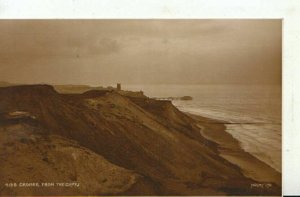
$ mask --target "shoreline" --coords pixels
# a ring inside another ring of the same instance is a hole
[[[184,114],[169,101],[159,101],[145,96],[132,94],[124,95],[117,92],[93,90],[80,94],[60,94],[50,85],[35,85],[4,88],[0,89],[2,111],[1,118],[6,125],[2,125],[3,135],[1,146],[9,147],[2,150],[2,154],[6,155],[5,176],[1,178],[1,182],[14,181],[19,182],[27,176],[26,180],[33,180],[38,177],[47,182],[62,178],[68,181],[79,180],[84,186],[78,191],[61,191],[69,194],[80,193],[84,195],[148,195],[281,195],[280,175],[268,166],[241,149],[238,142],[229,134],[224,132],[225,128],[224,122],[206,118]],[[79,158],[79,152],[83,153],[81,159],[87,159],[86,150],[90,150],[100,159],[98,163],[93,163],[93,157],[84,168],[77,168],[75,164],[82,167],[82,162]],[[127,179],[135,175],[140,177],[130,189],[126,186],[127,180],[115,185],[115,181],[122,177]],[[90,174],[101,173],[109,171],[106,180],[95,181],[87,178]],[[9,194],[15,192],[39,195],[43,192],[32,189],[25,191],[6,190],[0,192]],[[261,173],[268,172],[263,179],[253,172],[247,173],[255,162],[254,167],[262,168]],[[59,143],[69,152],[59,153],[56,149],[62,150],[57,144]],[[60,136],[59,142],[50,139],[52,135]],[[56,190],[42,191],[51,195],[55,194]],[[122,170],[117,173],[112,172],[117,168]],[[84,189],[92,186],[92,190],[88,191]],[[66,158],[62,162],[58,162],[61,158]],[[67,169],[67,174],[60,174]],[[100,189],[108,187],[109,191]],[[15,162],[16,166],[8,165]],[[102,162],[100,169],[97,165]],[[75,166],[75,168],[68,168],[68,166]],[[125,186],[126,190],[119,190]]]
[[[188,112],[183,112],[194,119],[198,123],[200,123],[196,125],[201,129],[200,132],[203,137],[218,144],[217,149],[220,156],[229,162],[239,167],[244,176],[250,178],[259,182],[270,183],[274,183],[280,186],[282,181],[281,174],[273,168],[267,164],[243,149],[241,146],[239,141],[226,131],[226,123],[225,121],[208,118],[193,114]]]

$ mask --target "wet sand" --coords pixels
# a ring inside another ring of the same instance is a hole
[[[239,141],[234,138],[230,133],[226,132],[225,122],[220,121],[202,117],[188,113],[188,115],[192,117],[199,122],[199,128],[201,128],[201,134],[206,138],[218,144],[218,149],[219,155],[228,161],[240,167],[242,172],[245,176],[253,179],[259,182],[263,182],[267,185],[274,184],[281,186],[281,174],[271,167],[265,163],[261,161],[249,153],[244,151],[241,147]],[[264,185],[258,185],[262,187],[266,185]]]

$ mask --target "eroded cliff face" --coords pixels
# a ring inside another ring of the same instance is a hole
[[[11,148],[1,148],[1,165],[5,166],[5,176],[1,176],[1,182],[11,179],[21,181],[27,177],[26,181],[37,181],[47,182],[57,180],[76,181],[81,183],[82,187],[67,190],[63,189],[56,191],[61,195],[77,194],[78,190],[84,195],[192,195],[253,194],[265,194],[264,192],[250,189],[250,184],[256,181],[243,176],[239,168],[220,157],[216,149],[217,144],[207,140],[201,134],[193,119],[176,109],[169,101],[159,101],[143,97],[131,97],[122,95],[112,91],[92,91],[81,94],[59,94],[51,86],[43,85],[31,85],[0,88],[0,112],[2,113],[0,122],[1,146]],[[24,191],[8,190],[2,187],[1,193],[17,192],[28,195],[52,195],[52,190],[27,189],[29,193],[21,193]],[[13,118],[10,114],[16,112],[24,112],[23,116]],[[279,188],[275,187],[266,194],[276,194],[280,192]],[[15,137],[21,135],[27,139],[22,141]],[[26,138],[33,136],[34,141]],[[48,172],[52,176],[45,176]],[[13,144],[8,147],[7,143]]]

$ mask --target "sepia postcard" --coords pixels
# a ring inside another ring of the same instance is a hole
[[[113,19],[31,20],[2,19],[0,23],[0,155],[0,196],[103,196],[280,196],[282,189],[282,110],[282,19]]]

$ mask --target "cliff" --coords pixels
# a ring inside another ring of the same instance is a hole
[[[250,189],[251,183],[258,182],[243,175],[240,168],[219,156],[217,149],[218,144],[208,140],[202,136],[195,120],[178,110],[168,101],[160,101],[144,97],[134,97],[123,95],[113,91],[99,90],[93,90],[80,94],[59,94],[52,86],[44,85],[26,85],[0,88],[0,104],[1,164],[0,177],[1,185],[10,181],[37,181],[50,182],[56,180],[73,181],[80,182],[81,186],[77,188],[65,188],[58,191],[32,188],[26,188],[21,191],[11,188],[1,187],[0,194],[5,195],[21,194],[26,195],[79,195],[214,195],[246,195],[254,194],[271,195],[280,193],[280,187],[274,186],[271,190],[263,191],[256,189]],[[22,116],[10,117],[21,112]]]

